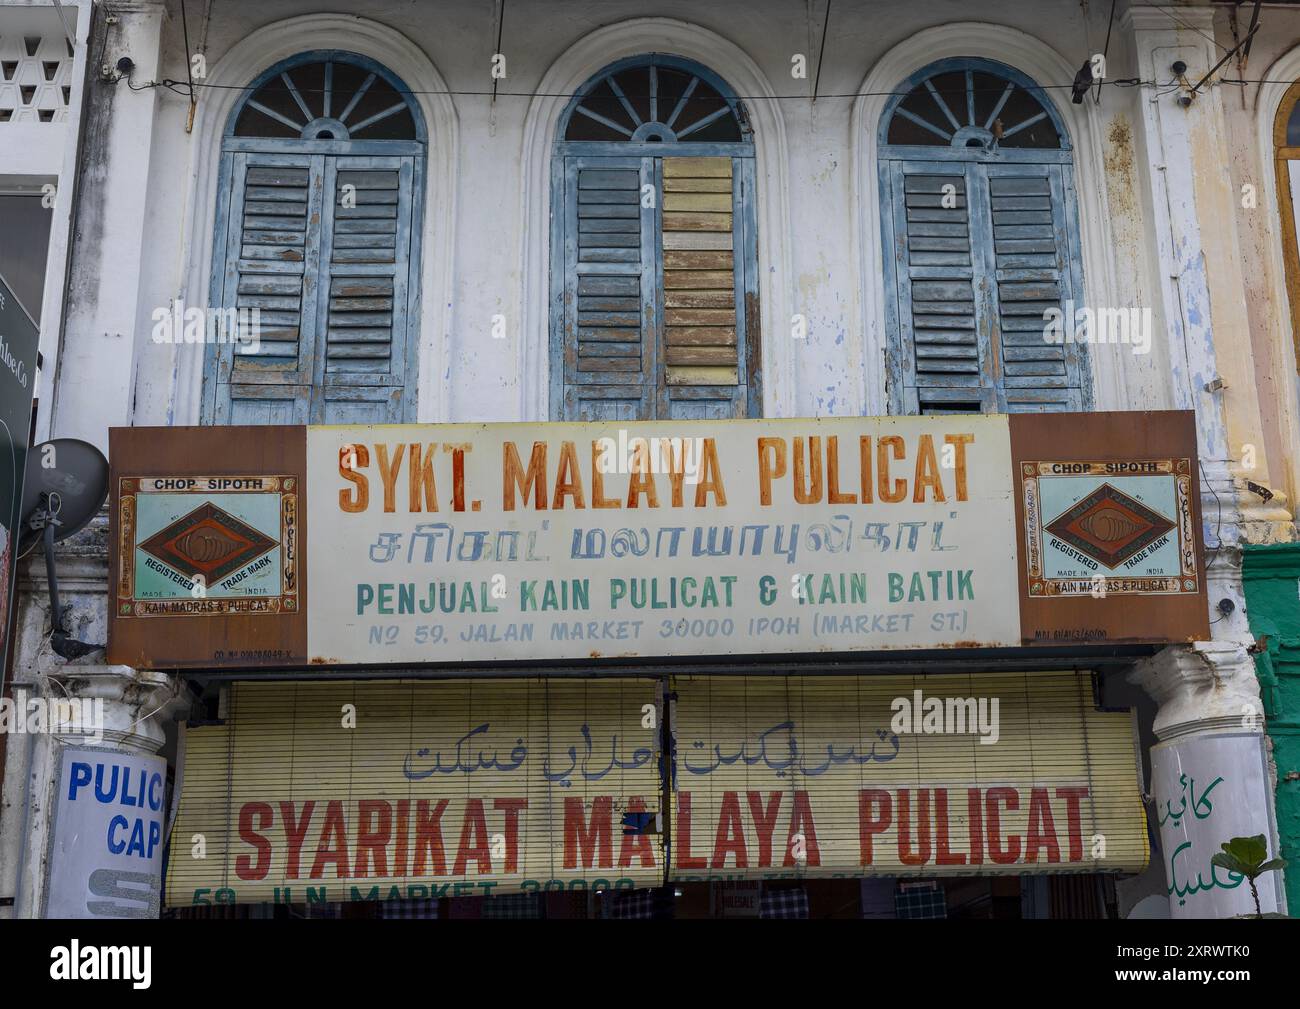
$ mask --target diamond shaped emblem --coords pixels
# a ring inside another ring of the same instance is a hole
[[[1081,552],[1112,568],[1131,557],[1175,527],[1172,521],[1109,484],[1104,483],[1048,524],[1045,529]]]
[[[208,502],[160,530],[140,545],[141,549],[190,578],[201,576],[210,585],[277,546],[277,542],[213,504]]]

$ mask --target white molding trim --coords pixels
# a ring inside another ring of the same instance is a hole
[[[552,149],[559,118],[573,93],[602,68],[622,58],[647,53],[663,53],[693,59],[720,75],[740,96],[753,95],[761,100],[744,103],[754,132],[756,165],[762,385],[764,417],[792,416],[795,410],[794,345],[786,334],[790,315],[791,240],[787,178],[788,166],[786,129],[774,88],[752,58],[732,42],[706,28],[684,21],[661,18],[638,18],[606,26],[583,37],[557,58],[543,76],[525,119],[522,150],[523,168],[521,215],[525,234],[521,245],[521,336],[518,349],[521,420],[549,420],[549,317],[550,181]]]
[[[370,57],[394,72],[412,91],[425,119],[428,141],[422,258],[419,333],[418,420],[432,422],[447,420],[450,411],[446,361],[451,330],[458,143],[458,119],[445,82],[423,49],[394,29],[361,17],[339,14],[313,14],[290,18],[255,29],[211,66],[207,84],[223,86],[203,88],[196,118],[190,193],[186,211],[185,269],[180,297],[194,306],[207,304],[222,134],[229,115],[243,93],[238,89],[282,59],[316,49],[342,49]],[[183,344],[178,355],[171,423],[198,425],[201,413],[204,346]]]
[[[864,415],[882,415],[888,412],[885,363],[886,333],[883,257],[876,135],[880,119],[891,92],[915,72],[936,61],[953,57],[987,58],[1009,65],[1040,83],[1073,79],[1077,69],[1049,45],[1017,28],[978,22],[955,22],[920,31],[884,54],[868,71],[852,113],[850,146],[853,163],[853,212],[856,223],[854,243],[862,292],[865,375],[863,397]],[[1061,99],[1061,91],[1046,91],[1069,132],[1073,151],[1086,304],[1120,305],[1114,261],[1103,159],[1103,128],[1096,105],[1089,100],[1077,106]],[[1100,354],[1095,347],[1089,357],[1095,410],[1127,409],[1126,380],[1119,366],[1119,355]]]
[[[1269,362],[1274,374],[1290,376],[1292,380],[1276,383],[1280,397],[1278,419],[1285,459],[1268,461],[1272,481],[1281,477],[1287,481],[1290,505],[1294,509],[1300,496],[1300,382],[1296,379],[1297,363],[1286,276],[1280,228],[1286,226],[1281,220],[1274,159],[1273,126],[1283,98],[1290,85],[1279,82],[1300,80],[1300,45],[1279,55],[1260,76],[1266,83],[1258,87],[1255,104],[1255,130],[1260,170],[1263,179],[1266,246],[1265,255],[1268,261],[1270,302],[1279,310],[1261,313],[1266,324]],[[1273,471],[1275,467],[1285,470],[1285,474]]]

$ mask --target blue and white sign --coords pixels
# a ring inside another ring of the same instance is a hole
[[[66,748],[62,751],[45,912],[46,918],[158,918],[166,812],[166,761],[162,757],[95,748]]]

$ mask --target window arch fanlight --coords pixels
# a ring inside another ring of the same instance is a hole
[[[1300,205],[1300,80],[1287,89],[1279,105],[1274,122],[1273,140],[1276,180],[1284,257],[1285,276],[1292,324],[1293,339],[1300,352],[1300,216],[1296,213]]]
[[[933,63],[908,79],[884,108],[878,135],[889,344],[888,359],[891,410],[910,413],[1001,412],[1087,409],[1092,405],[1084,346],[1075,337],[1075,309],[1083,307],[1082,262],[1069,134],[1050,100],[1032,80],[1012,68],[990,60],[958,58]]]
[[[301,54],[274,65],[252,82],[229,117],[223,138],[210,299],[227,324],[205,359],[204,420],[217,424],[395,422],[415,420],[420,245],[426,149],[422,112],[401,80],[375,61],[354,53],[332,50]]]
[[[744,106],[722,79],[701,65],[674,55],[648,54],[619,61],[601,70],[576,92],[558,121],[552,164],[551,308],[551,417],[574,420],[728,418],[759,414],[759,324],[754,147]]]

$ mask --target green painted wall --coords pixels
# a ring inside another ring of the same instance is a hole
[[[1278,780],[1275,799],[1282,855],[1292,866],[1285,873],[1288,908],[1291,917],[1300,917],[1300,544],[1248,545],[1243,550],[1243,572],[1248,623],[1256,639],[1268,635],[1267,649],[1256,656],[1256,666]]]

